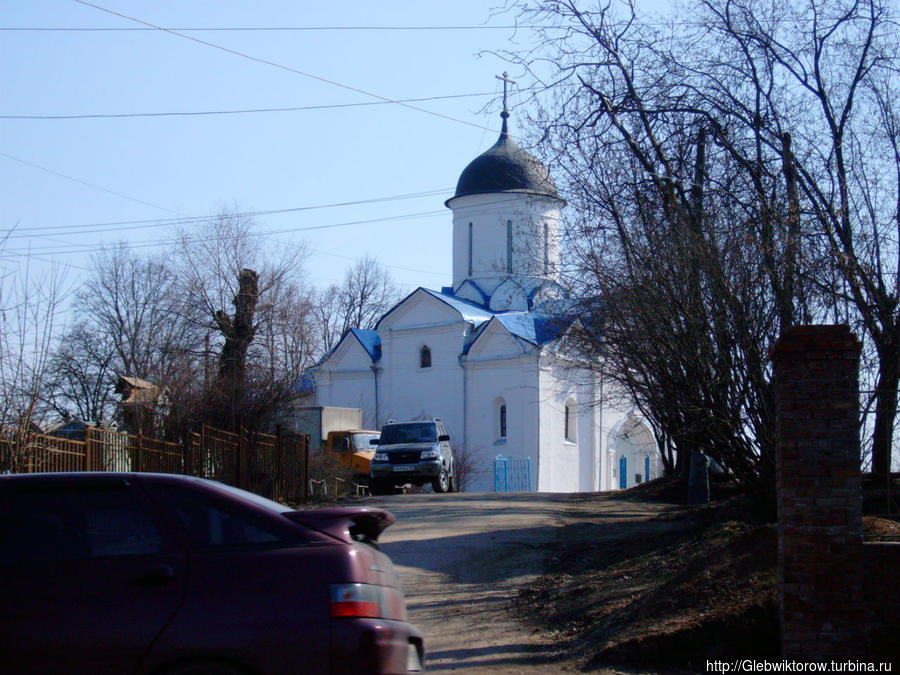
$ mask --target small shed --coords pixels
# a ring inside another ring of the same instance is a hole
[[[123,424],[126,431],[133,434],[143,433],[152,436],[155,429],[156,415],[159,408],[165,405],[166,394],[163,389],[143,379],[127,376],[120,376],[117,382],[115,391],[122,397],[118,405],[122,413]]]

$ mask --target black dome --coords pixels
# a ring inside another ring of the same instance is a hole
[[[506,192],[517,192],[530,193],[560,199],[554,182],[547,168],[531,154],[520,148],[508,135],[506,121],[504,117],[502,130],[498,140],[492,147],[469,163],[459,177],[454,198],[469,195]]]

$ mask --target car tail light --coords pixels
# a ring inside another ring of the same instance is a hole
[[[336,584],[331,586],[331,618],[378,618],[405,621],[407,617],[404,599],[399,590],[394,588],[360,583]]]

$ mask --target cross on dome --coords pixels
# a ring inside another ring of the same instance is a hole
[[[503,109],[501,113],[501,117],[503,121],[502,124],[501,134],[508,134],[507,121],[510,115],[508,108],[507,87],[508,84],[514,84],[517,82],[509,78],[508,72],[503,71],[502,76],[495,76],[495,78],[503,81]]]

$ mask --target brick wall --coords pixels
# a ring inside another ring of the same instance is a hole
[[[858,376],[860,344],[847,326],[805,326],[788,329],[772,350],[778,424],[777,458],[779,603],[783,657],[800,660],[861,659],[893,655],[897,649],[886,642],[897,626],[897,585],[895,577],[900,561],[900,546],[862,545],[862,507],[858,418]]]
[[[897,578],[900,573],[900,543],[863,543],[862,552],[864,576],[864,597],[868,613],[867,626],[867,646],[870,659],[897,659],[900,655],[900,585]]]
[[[847,326],[813,326],[788,329],[773,349],[778,425],[776,468],[778,519],[779,610],[782,628],[782,648],[785,658],[821,658],[862,656],[858,627],[864,620],[861,556],[854,552],[861,544],[861,489],[857,419],[859,343]]]

